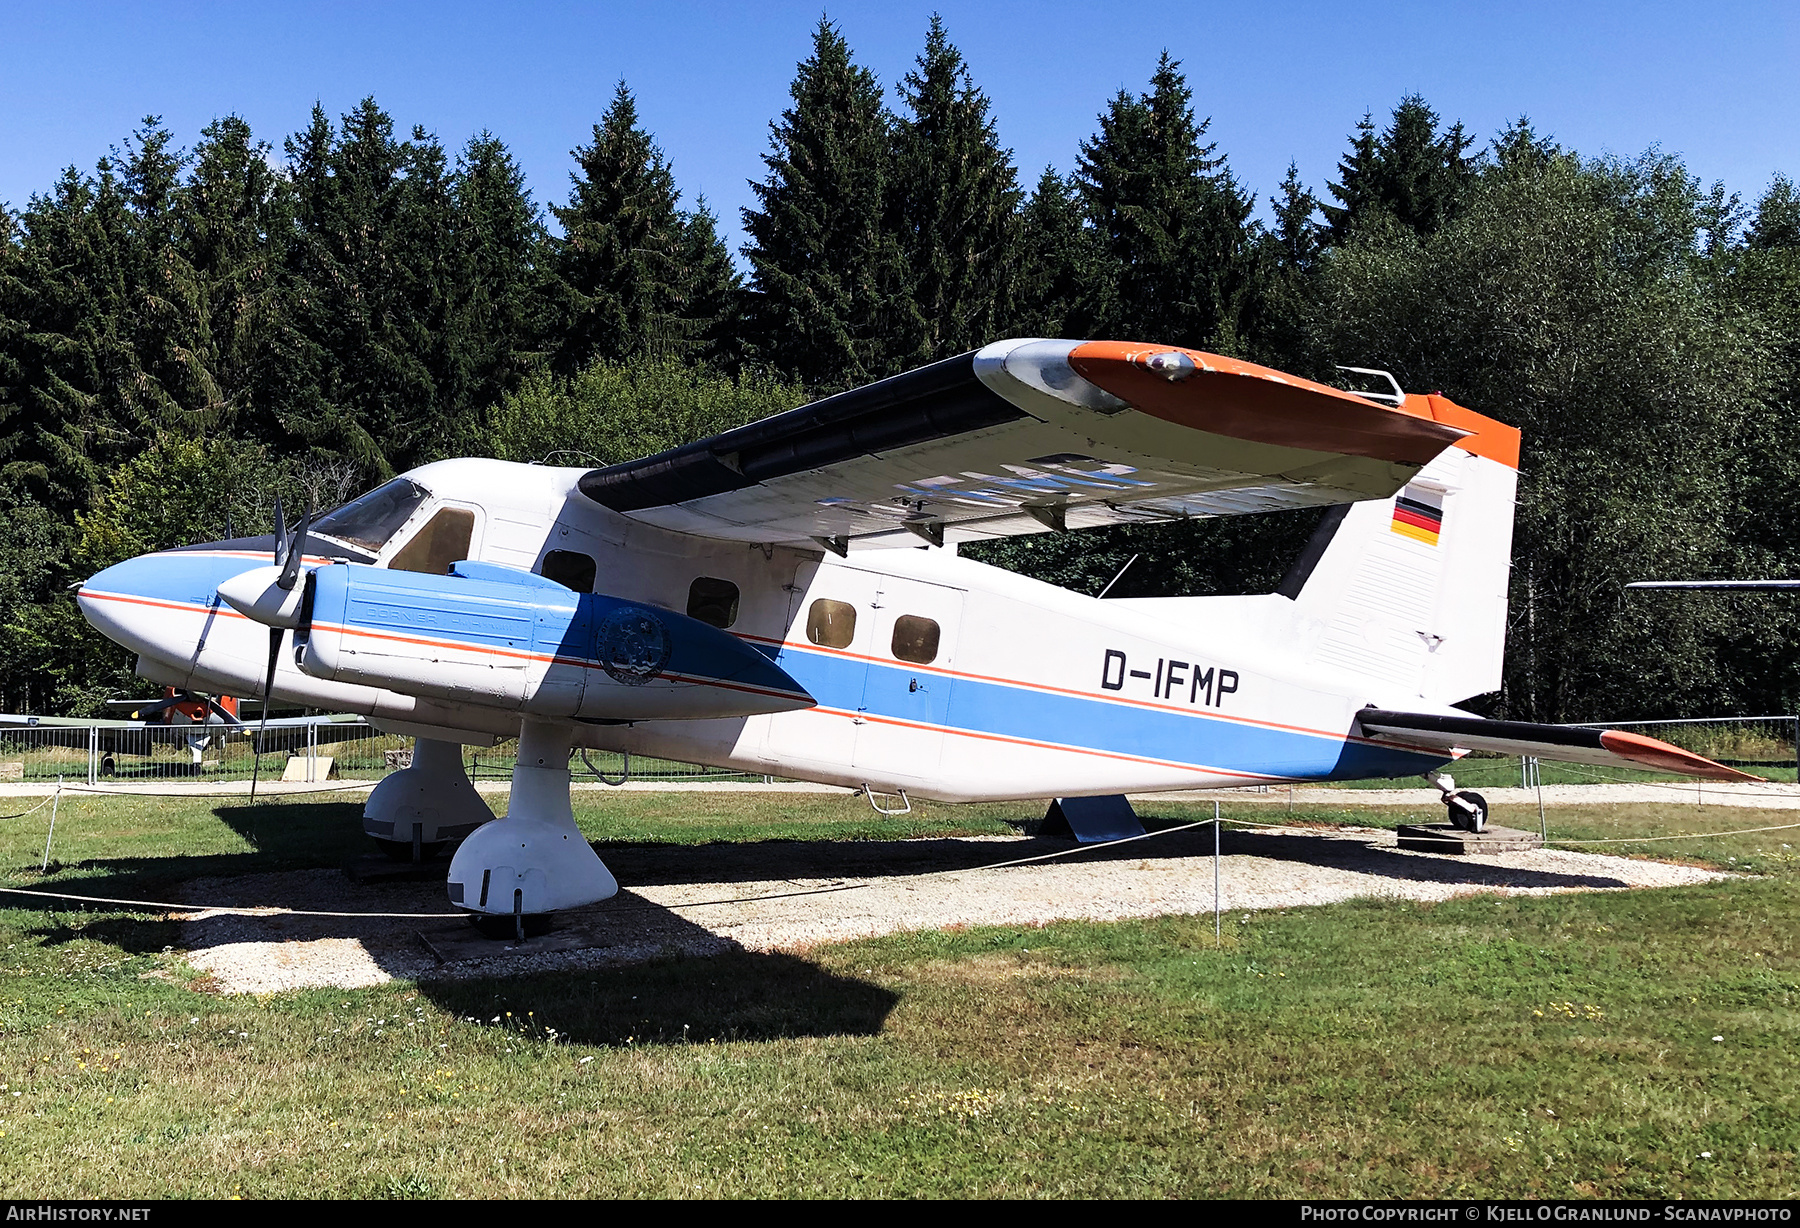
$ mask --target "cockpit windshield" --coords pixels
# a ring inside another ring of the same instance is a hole
[[[404,477],[393,480],[325,514],[314,523],[310,531],[376,552],[380,550],[429,496],[430,492]]]

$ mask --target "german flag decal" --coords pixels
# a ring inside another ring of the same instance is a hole
[[[1393,532],[1432,546],[1438,545],[1442,519],[1442,494],[1409,485],[1396,499],[1391,526]]]

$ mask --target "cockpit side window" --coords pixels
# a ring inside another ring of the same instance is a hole
[[[378,552],[429,497],[428,491],[406,478],[397,478],[321,516],[312,526],[310,532]]]
[[[437,575],[444,575],[454,563],[468,558],[475,518],[471,510],[453,507],[444,507],[437,511],[387,563],[389,570],[402,570]]]

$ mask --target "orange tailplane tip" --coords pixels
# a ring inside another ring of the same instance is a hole
[[[1659,740],[1623,731],[1607,730],[1601,733],[1601,744],[1614,754],[1640,764],[1649,769],[1676,773],[1714,781],[1741,783],[1761,783],[1764,778],[1745,773]]]

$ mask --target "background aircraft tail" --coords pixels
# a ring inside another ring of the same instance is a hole
[[[1500,688],[1520,439],[1519,430],[1466,410],[1441,396],[1406,396],[1406,409],[1473,432],[1444,450],[1392,499],[1333,506],[1276,592],[1294,602],[1296,645],[1309,665],[1367,678],[1383,692],[1447,704]]]

